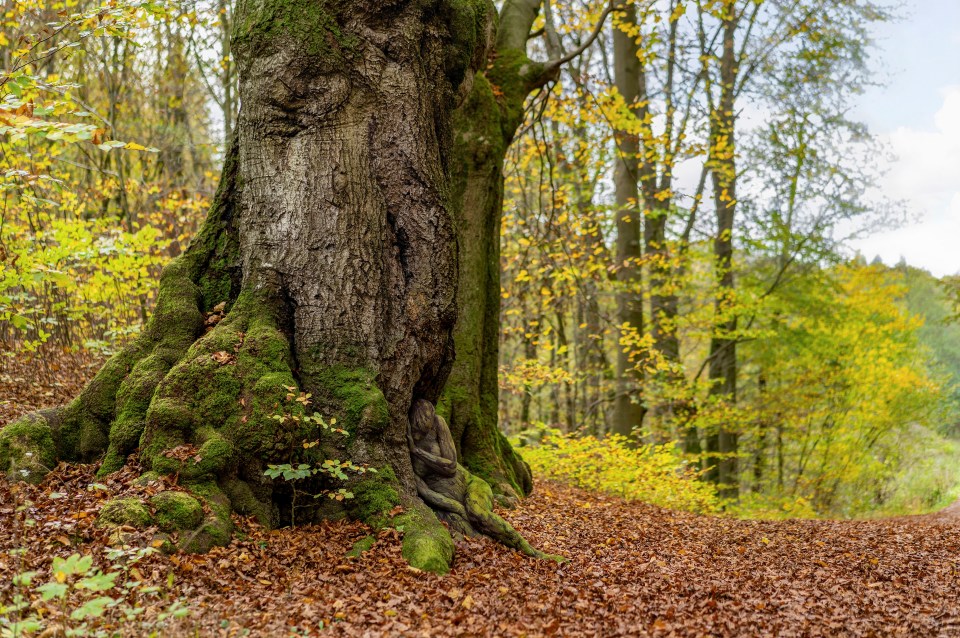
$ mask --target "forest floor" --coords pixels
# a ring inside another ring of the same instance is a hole
[[[413,636],[960,636],[960,503],[933,515],[861,521],[745,521],[676,512],[589,493],[556,483],[538,482],[534,494],[516,509],[500,512],[539,548],[568,557],[564,564],[533,560],[481,538],[458,542],[454,569],[444,578],[410,569],[400,555],[400,532],[381,530],[373,547],[356,557],[346,556],[354,543],[370,533],[361,523],[341,522],[270,531],[238,518],[239,532],[231,545],[200,556],[151,554],[126,573],[129,580],[159,586],[165,603],[182,596],[191,614],[160,634],[174,636],[292,636],[296,635]],[[40,583],[49,575],[52,557],[91,553],[105,570],[110,533],[93,523],[104,500],[135,490],[131,468],[111,476],[93,490],[95,466],[61,466],[38,487],[11,486],[0,478],[0,604],[13,596],[12,576],[19,570],[38,570]],[[0,425],[22,411],[68,399],[85,376],[86,364],[74,362],[53,375],[28,381],[29,369],[0,373]],[[14,505],[29,500],[35,526],[24,531]],[[130,530],[125,542],[149,545],[152,534]],[[162,607],[139,599],[146,621]],[[135,625],[119,625],[125,635],[141,635]],[[26,545],[22,560],[8,551]]]

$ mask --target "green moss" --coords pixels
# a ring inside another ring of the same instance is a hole
[[[447,21],[450,34],[446,55],[446,75],[452,87],[457,88],[465,78],[467,70],[472,66],[477,67],[482,64],[485,50],[486,26],[489,11],[495,15],[487,0],[447,0],[440,5]]]
[[[151,471],[143,472],[143,473],[135,479],[134,483],[139,486],[146,486],[153,482],[160,481],[162,476],[159,473]]]
[[[198,500],[186,493],[177,491],[163,491],[151,497],[150,502],[155,510],[155,519],[158,526],[162,531],[169,533],[176,531],[191,530],[197,528],[203,520],[203,509],[201,504]]]
[[[98,519],[99,524],[112,525],[129,525],[140,528],[149,527],[153,522],[153,518],[145,503],[137,498],[123,498],[109,501],[102,506]]]
[[[7,472],[15,480],[21,480],[32,483],[38,483],[57,464],[57,454],[51,430],[45,418],[39,415],[33,414],[24,417],[0,430],[0,472]]]
[[[177,401],[171,397],[155,399],[151,404],[146,415],[146,420],[152,423],[155,428],[176,432],[191,432],[196,426],[194,415],[182,401]]]
[[[390,422],[389,406],[382,392],[376,383],[376,373],[366,368],[349,368],[342,366],[325,367],[307,365],[305,369],[304,375],[323,392],[337,409],[338,426],[344,428],[353,436],[360,434],[367,436],[381,432],[389,426]]]
[[[248,483],[242,480],[234,478],[226,480],[222,484],[223,490],[229,499],[233,510],[239,514],[255,516],[260,524],[266,527],[272,527],[274,523],[269,502],[260,501]]]
[[[228,545],[234,528],[231,518],[231,504],[229,499],[223,491],[212,481],[193,483],[188,486],[192,493],[201,498],[208,506],[210,513],[205,516],[198,528],[183,533],[180,543],[180,548],[184,551],[191,553],[204,553],[214,546],[223,546]]]
[[[235,455],[234,446],[225,438],[210,428],[198,434],[205,439],[199,450],[200,461],[193,466],[192,471],[193,476],[199,477],[206,476],[217,476],[234,463]]]
[[[147,437],[150,433],[148,420],[148,429],[145,433],[145,443],[141,451],[141,457],[147,469],[159,474],[172,475],[178,475],[189,461],[184,462],[165,456],[163,453],[185,443],[185,439],[179,432],[164,430],[157,430]]]
[[[400,504],[399,489],[399,481],[390,466],[385,466],[373,474],[369,474],[367,478],[350,487],[355,497],[349,503],[350,513],[353,517],[377,528],[385,524],[389,511]]]
[[[335,8],[337,4],[326,0],[247,0],[238,4],[232,41],[235,49],[242,54],[245,50],[256,51],[258,55],[263,55],[263,51],[272,51],[277,49],[281,40],[288,39],[294,47],[311,56],[341,60],[358,46],[358,40],[353,36],[345,33],[339,25]]]
[[[408,511],[394,519],[392,525],[403,532],[402,555],[413,568],[442,575],[449,571],[454,552],[454,544],[449,532],[440,522],[432,512]]]
[[[368,535],[359,540],[353,545],[351,550],[347,552],[346,556],[356,558],[361,556],[363,552],[367,551],[373,547],[376,543],[376,539],[373,535]]]

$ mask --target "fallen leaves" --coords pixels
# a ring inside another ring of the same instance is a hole
[[[960,505],[931,516],[865,521],[743,521],[681,513],[585,492],[556,483],[540,482],[534,495],[502,515],[540,549],[570,558],[564,565],[530,559],[481,537],[460,540],[452,573],[442,578],[410,568],[401,555],[402,534],[390,529],[379,531],[374,544],[358,556],[346,557],[356,543],[374,532],[356,521],[330,521],[295,529],[265,530],[250,519],[236,519],[238,531],[231,545],[200,555],[146,556],[131,573],[137,581],[189,600],[191,614],[174,635],[248,636],[318,635],[351,636],[883,636],[960,636]],[[170,484],[136,485],[136,467],[97,480],[94,466],[60,466],[40,486],[10,485],[0,478],[0,604],[11,600],[13,575],[27,569],[49,576],[53,557],[65,558],[77,552],[102,558],[111,540],[109,531],[96,525],[96,514],[107,499],[176,488]],[[37,523],[26,536],[17,536],[14,503],[33,501],[29,516]],[[152,531],[129,531],[124,540],[143,546],[160,546]],[[199,452],[185,447],[172,453],[186,462]],[[22,558],[10,551],[19,545],[27,549]]]
[[[960,549],[957,514],[869,521],[742,521],[678,513],[595,495],[548,482],[518,509],[501,513],[538,546],[571,559],[563,565],[529,559],[484,538],[459,540],[454,570],[444,578],[410,569],[401,555],[401,536],[394,530],[381,530],[373,547],[356,557],[346,558],[352,545],[372,532],[359,522],[339,521],[270,532],[243,518],[232,545],[201,555],[151,556],[137,566],[136,579],[189,599],[191,612],[183,631],[208,635],[237,635],[246,629],[254,636],[312,634],[322,626],[332,635],[663,636],[798,636],[949,635],[960,628]],[[99,503],[130,490],[136,472],[125,470],[104,480],[106,489],[86,490],[94,480],[95,466],[59,467],[42,486],[15,486],[35,504],[31,515],[39,522],[28,542],[28,568],[49,571],[51,558],[78,552],[98,554],[108,543],[108,534],[93,523]],[[0,600],[8,599],[14,564],[6,552],[17,542],[8,523],[14,509],[0,506]],[[0,480],[0,503],[12,503],[11,486]],[[149,546],[153,536],[138,531],[130,536]],[[44,497],[53,488],[69,495],[65,500]]]

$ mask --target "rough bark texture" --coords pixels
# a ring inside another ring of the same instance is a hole
[[[148,471],[174,474],[210,507],[201,524],[182,536],[185,549],[201,550],[230,538],[230,511],[254,514],[269,524],[279,523],[290,498],[290,486],[264,478],[265,464],[341,458],[378,469],[373,478],[351,484],[355,497],[344,506],[329,500],[296,519],[347,514],[381,525],[403,505],[404,553],[415,567],[444,572],[452,559],[453,541],[430,509],[418,498],[406,435],[408,410],[415,399],[437,400],[453,361],[453,328],[456,317],[457,248],[449,178],[452,112],[471,86],[473,72],[486,58],[493,9],[486,0],[239,0],[234,19],[233,49],[238,63],[242,106],[218,196],[203,228],[186,253],[164,269],[156,311],[142,336],[110,361],[73,404],[21,420],[0,432],[0,461],[37,478],[57,460],[93,460],[105,454],[102,472],[116,471],[137,448]],[[305,421],[274,421],[291,386],[312,394],[315,409],[347,430],[346,438],[312,431]],[[320,437],[320,446],[305,451],[302,441]],[[330,487],[317,479],[308,488]]]
[[[500,309],[500,232],[503,198],[503,168],[507,150],[523,120],[524,102],[530,93],[545,83],[544,65],[530,61],[526,53],[527,36],[539,10],[540,0],[507,0],[501,12],[495,49],[484,72],[477,74],[470,94],[454,115],[455,149],[452,165],[454,212],[457,224],[460,271],[457,303],[459,315],[454,334],[457,354],[439,409],[448,422],[463,464],[471,472],[485,478],[505,503],[532,490],[530,469],[514,451],[498,427],[498,372]]]

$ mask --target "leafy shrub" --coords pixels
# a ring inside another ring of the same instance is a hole
[[[269,464],[264,472],[265,476],[272,479],[281,478],[289,484],[292,490],[291,509],[291,525],[295,525],[295,515],[299,491],[297,484],[318,475],[338,481],[348,481],[347,472],[362,474],[368,472],[376,472],[376,469],[356,465],[349,460],[325,459],[321,462],[311,458],[303,459],[311,462],[294,462],[298,460],[292,456],[290,462],[282,464]],[[328,423],[318,412],[307,413],[307,409],[312,403],[311,394],[302,392],[295,387],[287,386],[286,408],[270,417],[282,425],[289,423],[298,424],[304,426],[316,434],[329,433],[345,436],[349,433],[341,428],[336,428],[336,418],[331,418]],[[344,488],[334,490],[324,489],[313,494],[314,499],[325,496],[338,501],[354,498],[353,493]],[[320,446],[320,439],[302,441],[302,451],[310,451]]]
[[[627,500],[638,500],[667,508],[706,513],[718,512],[719,501],[713,486],[699,480],[699,471],[682,459],[674,444],[630,446],[625,436],[611,435],[601,439],[591,436],[564,435],[557,429],[547,429],[539,444],[532,446],[523,446],[523,441],[516,442],[524,459],[528,462],[536,476],[566,482],[581,488],[621,497]]]

